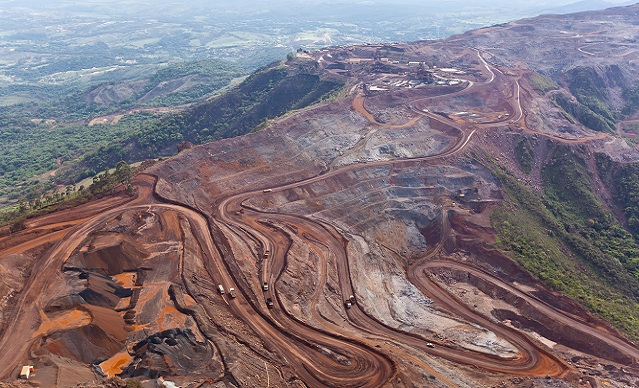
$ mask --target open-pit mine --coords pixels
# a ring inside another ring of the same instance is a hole
[[[508,206],[508,199],[489,165],[501,165],[533,190],[541,185],[537,166],[529,176],[519,171],[513,149],[521,137],[533,138],[549,147],[555,143],[582,147],[591,153],[605,153],[626,162],[639,160],[639,152],[613,133],[596,132],[574,120],[530,85],[536,64],[500,59],[497,46],[486,43],[490,35],[524,28],[512,23],[436,42],[335,47],[304,53],[280,66],[338,79],[346,85],[340,95],[272,121],[266,128],[243,136],[189,148],[133,177],[134,196],[119,192],[73,209],[26,220],[26,230],[0,237],[0,378],[14,382],[25,365],[34,367],[30,380],[48,386],[99,385],[115,376],[149,381],[161,378],[185,387],[321,387],[636,386],[639,382],[639,348],[626,336],[567,297],[548,288],[495,246],[495,234],[489,215],[496,206]],[[580,32],[561,34],[563,50],[596,62],[601,44]],[[625,40],[618,50],[625,64],[639,62],[637,42],[608,35],[599,40]],[[625,34],[639,36],[636,23]],[[611,60],[609,55],[600,55],[602,64]]]

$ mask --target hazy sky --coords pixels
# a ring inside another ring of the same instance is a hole
[[[0,6],[40,7],[44,8],[55,7],[61,5],[97,5],[120,4],[124,3],[153,6],[155,4],[191,4],[195,3],[206,4],[217,7],[222,6],[231,6],[239,4],[253,4],[257,6],[282,5],[294,3],[311,4],[335,4],[339,3],[368,4],[395,3],[399,5],[404,4],[417,4],[427,6],[456,5],[481,6],[499,6],[508,5],[516,7],[537,7],[541,6],[554,7],[578,2],[581,0],[541,0],[537,1],[525,0],[441,0],[437,1],[429,0],[284,0],[237,0],[233,1],[225,0],[209,0],[205,1],[197,0],[117,0],[113,1],[97,0],[84,0],[80,1],[68,0],[0,0]],[[634,3],[627,0],[605,0],[605,2],[613,4]]]
[[[0,18],[15,22],[24,20],[31,25],[52,25],[51,19],[61,23],[71,20],[89,20],[105,22],[147,21],[180,24],[190,27],[188,23],[197,23],[228,28],[241,28],[259,25],[265,21],[271,22],[271,26],[292,24],[309,29],[316,28],[318,23],[324,23],[323,27],[330,27],[330,23],[352,24],[371,31],[364,34],[376,39],[409,40],[441,38],[481,27],[539,15],[545,13],[564,13],[606,8],[610,6],[632,4],[629,0],[421,0],[100,0],[0,0]],[[385,33],[394,27],[400,34]],[[20,24],[5,27],[9,29],[19,28]],[[579,4],[577,7],[564,7],[571,4]],[[0,33],[4,27],[0,25]]]
[[[220,10],[236,10],[250,14],[256,11],[267,9],[271,11],[284,10],[290,12],[296,9],[302,13],[306,10],[319,6],[327,9],[332,5],[355,7],[395,6],[399,13],[403,7],[410,6],[418,7],[426,12],[457,11],[479,8],[484,10],[497,9],[510,13],[517,13],[523,11],[527,14],[531,12],[541,12],[574,3],[589,3],[591,8],[606,8],[606,4],[610,6],[634,3],[628,0],[540,0],[536,1],[526,0],[374,0],[108,0],[0,0],[0,13],[5,9],[27,9],[33,11],[55,9],[59,11],[71,11],[90,8],[102,10],[108,10],[109,14],[125,14],[145,9],[151,11],[160,9],[169,10],[173,9],[178,12],[182,9],[197,9],[209,11]]]
[[[0,0],[0,14],[5,10],[14,10],[18,9],[34,12],[54,9],[59,12],[77,13],[85,10],[104,11],[105,15],[135,15],[140,13],[160,11],[167,17],[176,16],[170,14],[187,10],[192,11],[196,9],[208,13],[217,11],[226,12],[231,11],[245,14],[249,16],[261,12],[268,11],[276,14],[280,12],[287,14],[296,12],[302,14],[307,10],[314,12],[317,7],[323,10],[330,10],[331,5],[344,7],[368,9],[384,6],[385,13],[394,8],[399,14],[411,7],[411,12],[416,9],[421,13],[438,14],[442,12],[462,12],[476,9],[482,12],[498,10],[509,17],[530,16],[546,12],[552,12],[555,8],[576,3],[588,3],[589,7],[583,9],[601,9],[611,6],[634,3],[628,0],[463,0],[295,0],[100,0]]]

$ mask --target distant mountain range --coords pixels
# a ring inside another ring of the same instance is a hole
[[[619,6],[624,6],[631,5],[636,3],[636,1],[629,1],[622,3],[612,3],[607,1],[599,0],[582,0],[570,4],[546,9],[541,13],[551,13],[560,14],[571,13],[595,10],[599,10]]]

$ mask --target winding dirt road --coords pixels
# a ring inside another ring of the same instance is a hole
[[[439,154],[417,158],[366,162],[329,169],[319,175],[293,183],[235,194],[218,201],[212,214],[161,198],[155,191],[157,176],[139,175],[134,182],[138,197],[126,203],[112,202],[95,205],[98,212],[86,214],[61,226],[56,216],[34,220],[31,226],[48,232],[31,241],[0,251],[2,255],[24,252],[36,245],[56,243],[37,260],[36,268],[14,303],[8,323],[1,331],[0,376],[7,377],[28,354],[44,308],[42,296],[53,292],[63,280],[61,269],[72,254],[93,233],[110,221],[128,211],[175,212],[186,218],[200,247],[206,273],[199,274],[207,283],[237,289],[237,298],[225,300],[229,312],[247,325],[266,346],[287,361],[290,368],[309,386],[359,387],[379,387],[397,376],[398,358],[407,359],[451,387],[455,384],[416,356],[415,352],[493,372],[513,375],[566,377],[574,369],[525,333],[484,316],[465,304],[432,279],[432,271],[441,268],[464,272],[495,285],[524,300],[540,313],[610,345],[637,363],[639,352],[632,344],[607,332],[602,331],[548,305],[508,283],[471,266],[440,258],[451,231],[447,207],[442,207],[440,238],[428,254],[406,269],[408,279],[439,308],[493,333],[518,349],[512,357],[501,357],[444,343],[433,344],[429,339],[384,324],[357,302],[349,309],[342,304],[351,295],[355,295],[348,253],[349,240],[343,231],[316,218],[290,214],[263,212],[246,204],[250,199],[266,194],[273,195],[355,171],[382,166],[411,163],[417,166],[443,161],[464,151],[481,125],[460,125],[452,120],[416,107],[428,101],[424,98],[413,100],[409,105],[418,115],[403,125],[387,125],[376,121],[374,116],[366,110],[364,97],[356,95],[351,106],[368,119],[371,125],[392,128],[410,127],[425,117],[456,136],[455,141]],[[302,319],[290,309],[285,296],[278,291],[278,285],[289,263],[288,253],[294,241],[302,241],[316,255],[318,263],[314,289],[310,291],[310,318]],[[345,321],[325,319],[319,308],[332,271],[337,274],[337,305]],[[249,276],[239,273],[237,252],[251,253],[259,255],[260,272]],[[524,121],[519,79],[513,81],[512,111],[516,121]],[[494,72],[478,50],[477,55],[490,76],[484,83],[471,83],[461,93],[490,84],[507,76]],[[207,302],[186,286],[192,298],[203,305]],[[262,282],[270,285],[267,293],[261,290]],[[268,306],[264,298],[272,298],[274,306]]]

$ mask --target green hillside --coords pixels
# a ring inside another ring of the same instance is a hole
[[[121,160],[131,162],[175,154],[177,144],[185,141],[197,144],[245,134],[253,130],[265,121],[279,116],[291,110],[302,108],[326,98],[339,90],[343,85],[339,80],[323,79],[317,75],[309,74],[275,65],[256,72],[237,87],[218,97],[198,105],[182,113],[170,115],[152,123],[134,128],[120,138],[89,153],[78,160],[64,165],[57,178],[60,182],[67,182],[94,175],[105,168],[113,166]]]
[[[595,193],[593,187],[593,175],[580,153],[580,149],[556,144],[548,161],[542,168],[544,190],[541,196],[517,181],[513,175],[495,164],[489,164],[508,197],[508,205],[497,208],[492,214],[492,223],[498,234],[497,244],[529,271],[552,288],[573,298],[590,310],[635,338],[639,338],[639,244],[634,236],[623,228],[623,224],[606,207]],[[601,168],[617,171],[607,179],[615,180],[621,178],[616,185],[618,205],[626,208],[626,212],[632,217],[636,210],[632,207],[635,201],[623,192],[629,185],[639,185],[637,166],[625,166],[614,163],[603,155],[597,155]]]

